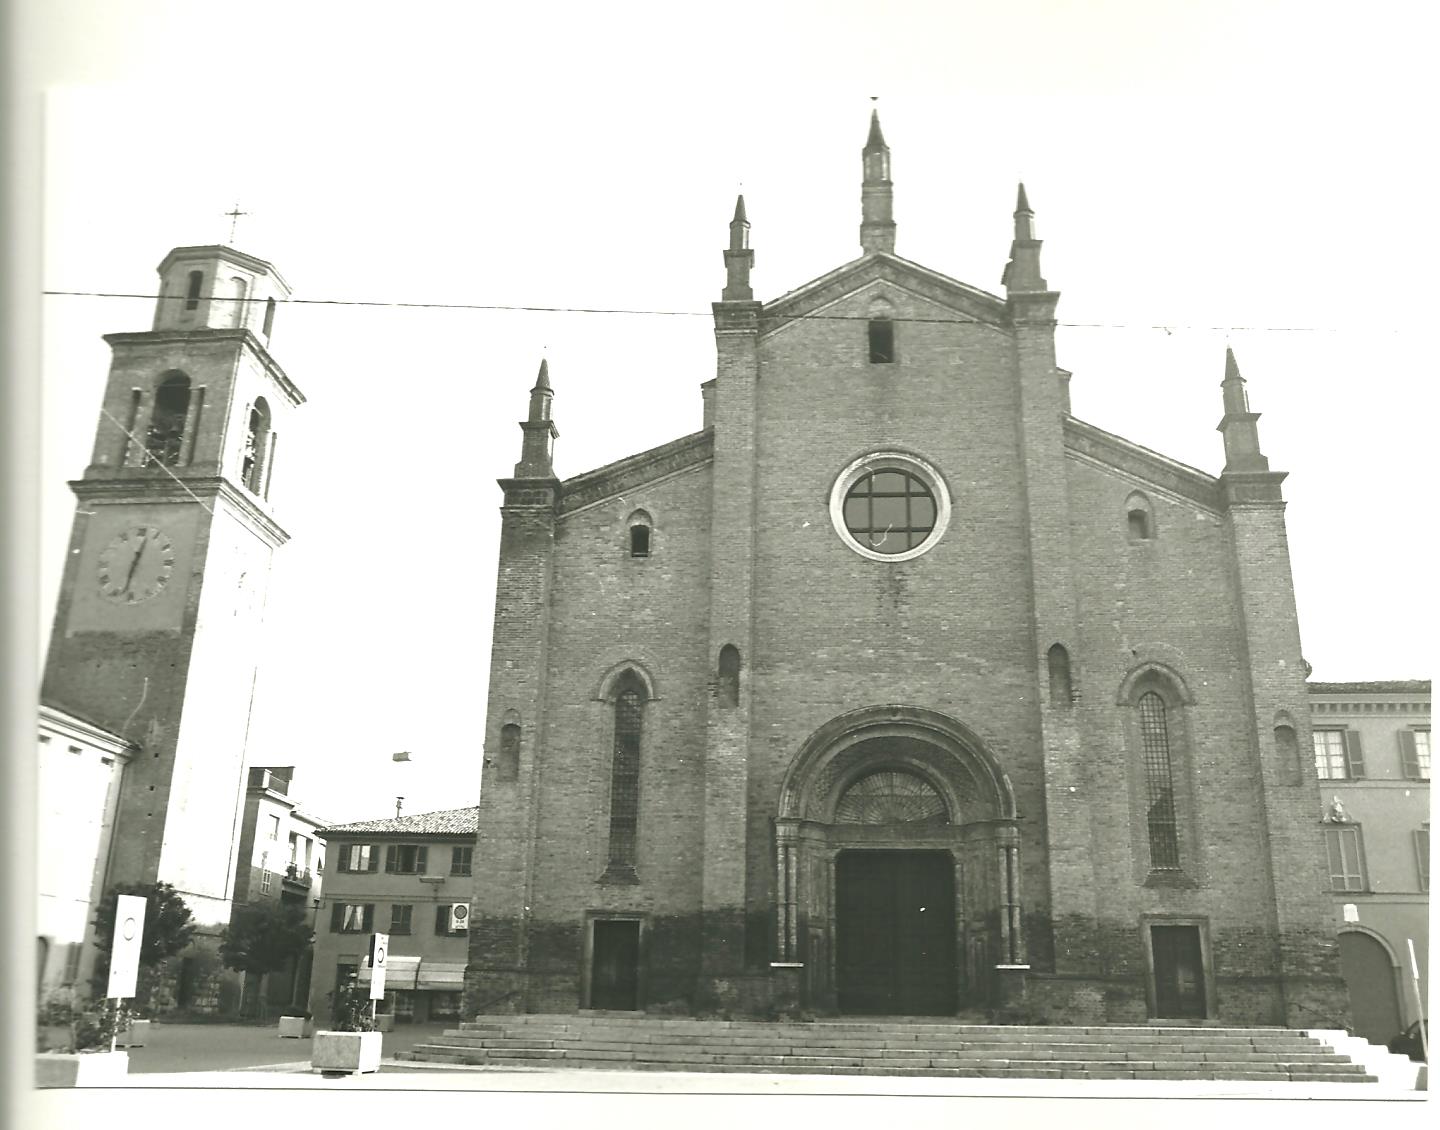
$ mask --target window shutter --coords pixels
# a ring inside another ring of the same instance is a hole
[[[1417,779],[1421,776],[1416,743],[1415,733],[1410,730],[1400,730],[1399,737],[1402,757],[1403,773],[1406,778]]]
[[[340,932],[342,928],[343,922],[344,904],[337,902],[332,905],[331,926],[331,932]]]
[[[374,904],[365,904],[363,908],[363,932],[372,932],[374,927],[374,912],[375,908]]]
[[[423,845],[418,847],[416,855],[416,874],[425,874],[427,870],[427,865],[428,847]]]
[[[378,864],[378,845],[371,845],[367,858],[367,870],[371,872],[376,872]]]
[[[386,847],[386,857],[385,868],[386,872],[394,873],[397,869],[398,863],[398,846],[393,844]]]
[[[449,907],[445,904],[438,904],[436,907],[435,926],[435,935],[444,935],[448,933],[448,917]]]
[[[1359,731],[1347,730],[1343,733],[1348,777],[1352,779],[1363,779],[1365,775],[1361,737]]]

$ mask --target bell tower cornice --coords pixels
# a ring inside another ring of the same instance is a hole
[[[190,330],[160,330],[121,332],[103,335],[103,339],[114,349],[124,346],[152,347],[161,346],[187,347],[201,342],[220,342],[233,341],[248,347],[263,363],[267,374],[292,405],[298,406],[305,403],[307,398],[276,361],[260,338],[248,329],[224,329],[201,328]]]

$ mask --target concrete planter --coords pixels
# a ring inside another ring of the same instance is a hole
[[[308,1019],[302,1016],[280,1016],[279,1021],[279,1037],[284,1038],[303,1038],[311,1035],[312,1030]]]
[[[128,1053],[122,1051],[106,1052],[80,1053],[40,1053],[36,1055],[36,1087],[41,1088],[112,1086],[123,1084],[128,1074]]]
[[[355,1073],[369,1073],[379,1071],[383,1035],[379,1032],[339,1032],[322,1030],[314,1033],[312,1044],[312,1068],[324,1074]]]
[[[137,1019],[132,1021],[127,1029],[118,1034],[117,1046],[130,1048],[144,1047],[150,1032],[152,1021],[148,1019]]]
[[[395,1017],[393,1014],[377,1014],[376,1019],[377,1031],[384,1033],[394,1031]]]

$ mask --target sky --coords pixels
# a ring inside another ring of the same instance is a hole
[[[994,293],[1007,257],[1017,180],[1028,186],[1050,286],[1061,292],[1057,348],[1078,417],[1214,475],[1224,462],[1218,424],[1225,346],[1235,349],[1272,467],[1287,472],[1288,527],[1305,654],[1319,680],[1429,677],[1434,368],[1429,338],[1435,241],[1430,8],[1421,4],[885,3],[435,5],[250,3],[242,6],[58,0],[31,10],[29,65],[47,92],[43,133],[43,289],[41,304],[38,640],[47,638],[75,504],[66,484],[87,465],[110,358],[101,334],[150,328],[153,299],[156,284],[155,267],[172,246],[227,242],[236,205],[235,247],[273,263],[302,300],[278,311],[271,351],[307,397],[277,458],[270,499],[293,540],[275,556],[249,743],[250,764],[294,764],[306,807],[333,822],[436,809],[477,802],[501,495],[494,481],[512,471],[530,386],[543,356],[555,387],[556,471],[569,477],[700,428],[700,384],[715,374],[711,305],[725,280],[721,252],[737,190],[748,202],[757,298],[770,299],[858,256],[860,157],[874,96],[892,152],[898,254]]]

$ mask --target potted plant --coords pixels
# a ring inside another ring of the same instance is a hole
[[[332,1029],[315,1031],[312,1042],[312,1068],[326,1075],[376,1072],[379,1068],[383,1038],[372,1015],[372,1006],[365,989],[357,983],[352,982],[337,990],[334,996],[334,1025]]]
[[[88,1008],[73,999],[48,1001],[40,1016],[40,1042],[36,1057],[36,1087],[44,1088],[117,1085],[128,1073],[128,1052],[110,1050],[119,1033],[131,1020],[127,1007],[106,1000]]]

